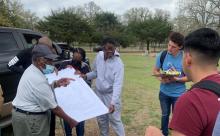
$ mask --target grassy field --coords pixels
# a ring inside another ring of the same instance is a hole
[[[154,125],[160,127],[160,110],[158,97],[159,83],[155,78],[151,76],[155,58],[141,55],[143,54],[121,54],[121,56],[125,66],[125,74],[123,92],[122,96],[123,108],[122,115],[122,119],[125,125],[126,136],[144,136],[145,130],[148,125]],[[95,118],[86,122],[86,136],[98,136],[98,129],[97,124]],[[91,62],[92,62],[95,54],[87,54]],[[114,135],[111,130],[111,135],[114,136]]]
[[[123,107],[122,118],[125,124],[126,128],[126,132],[127,136],[143,136],[145,131],[146,126],[151,125],[149,124],[159,126],[160,124],[160,111],[158,97],[159,83],[155,78],[151,76],[152,72],[152,68],[154,64],[154,58],[140,55],[141,54],[122,54],[122,58],[124,62],[125,68],[125,76],[123,92],[122,98],[123,102]]]

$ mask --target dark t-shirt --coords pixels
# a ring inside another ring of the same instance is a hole
[[[171,121],[169,125],[169,128],[184,134],[188,136],[211,136],[212,134],[215,123],[218,113],[220,109],[220,101],[218,101],[218,99],[217,95],[209,91],[203,89],[195,88],[191,90],[182,95],[177,101],[175,105],[173,116]],[[207,77],[202,80],[211,80],[220,83],[220,76],[219,74],[215,74]]]

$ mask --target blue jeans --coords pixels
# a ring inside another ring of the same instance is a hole
[[[83,121],[81,122],[79,122],[76,127],[76,132],[77,136],[84,136],[84,126],[85,122]],[[66,136],[72,136],[72,130],[69,125],[66,121],[64,121],[64,125]]]
[[[171,105],[172,106],[172,110],[173,112],[174,105],[178,98],[179,97],[174,97],[168,96],[163,93],[160,90],[159,96],[160,104],[162,112],[161,123],[161,129],[164,136],[168,136],[168,129],[169,117],[171,109]]]

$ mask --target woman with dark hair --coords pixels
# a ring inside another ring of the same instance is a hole
[[[84,62],[86,58],[86,53],[84,49],[80,48],[74,48],[72,51],[71,49],[72,53],[72,60],[64,62],[61,66],[60,69],[63,69],[67,67],[71,67],[83,74],[85,74],[91,71],[90,66],[85,62]],[[81,123],[80,121],[76,127],[76,132],[77,136],[84,136],[84,126],[85,122],[83,120]],[[67,122],[64,121],[64,124],[66,136],[72,136],[72,130],[70,126],[69,126]],[[85,80],[86,83],[90,86],[91,86],[91,80]]]

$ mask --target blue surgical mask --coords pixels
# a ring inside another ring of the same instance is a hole
[[[54,72],[55,68],[53,65],[50,65],[46,64],[45,69],[42,70],[44,74],[49,74]]]

